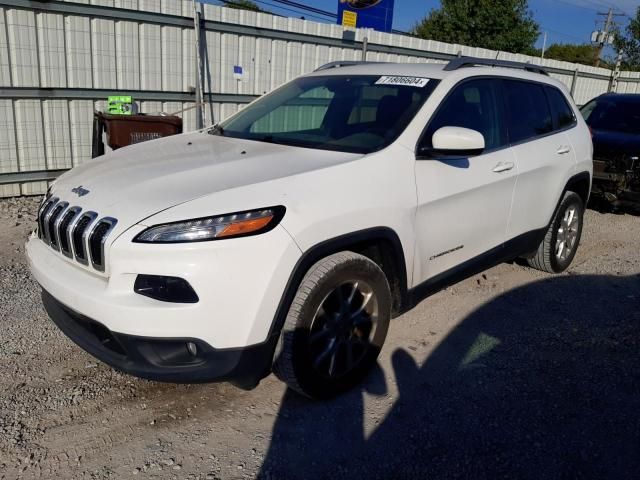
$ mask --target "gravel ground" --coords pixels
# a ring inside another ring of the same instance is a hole
[[[640,218],[587,212],[583,243],[569,272],[552,277],[514,264],[503,264],[433,296],[393,322],[378,367],[362,388],[327,403],[314,403],[296,396],[271,376],[249,393],[226,384],[186,386],[154,383],[120,374],[92,358],[66,339],[48,319],[41,305],[38,287],[28,274],[22,244],[33,224],[38,199],[0,200],[0,478],[185,478],[189,479],[294,478],[563,478],[636,478],[640,469],[640,370]]]

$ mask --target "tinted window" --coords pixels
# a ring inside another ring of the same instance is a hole
[[[446,126],[461,127],[472,129],[482,133],[485,139],[485,145],[488,150],[500,147],[506,144],[501,112],[495,88],[495,80],[487,79],[479,79],[466,82],[454,88],[451,93],[443,102],[430,123],[425,134],[421,147],[431,148],[431,143],[433,135],[438,129]]]
[[[588,125],[594,129],[627,133],[640,134],[640,96],[636,98],[608,96],[600,98],[590,102],[582,108],[581,112]]]
[[[562,129],[575,124],[575,119],[574,114],[565,97],[558,89],[551,87],[546,87],[548,97],[555,123],[555,128]]]
[[[328,75],[298,78],[251,104],[221,124],[222,128],[210,130],[214,134],[257,141],[320,149],[335,150],[360,153],[369,153],[383,148],[393,142],[409,123],[437,85],[438,80],[406,81],[409,77],[397,77]]]
[[[510,143],[515,143],[536,137],[551,132],[553,127],[551,114],[544,89],[541,85],[533,83],[509,80],[504,80],[505,94],[508,113],[508,126]]]

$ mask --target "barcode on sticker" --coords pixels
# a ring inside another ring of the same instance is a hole
[[[428,78],[417,77],[401,76],[381,76],[375,83],[378,85],[397,85],[417,87],[421,88],[425,86],[429,82]]]

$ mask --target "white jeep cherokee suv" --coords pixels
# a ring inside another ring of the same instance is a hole
[[[431,293],[500,262],[524,257],[533,268],[560,273],[571,263],[579,243],[592,172],[592,147],[588,128],[563,85],[532,65],[460,57],[446,65],[336,62],[289,82],[209,130],[174,136],[127,147],[83,164],[60,177],[51,187],[38,213],[38,228],[26,243],[31,271],[43,289],[43,302],[51,318],[71,339],[94,356],[120,370],[144,378],[174,382],[229,381],[249,389],[272,371],[292,388],[311,397],[329,397],[354,385],[373,367],[392,319]]]

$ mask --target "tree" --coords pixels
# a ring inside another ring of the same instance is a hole
[[[264,11],[254,2],[250,0],[228,0],[230,1],[224,2],[225,6],[230,8],[237,9],[241,9],[253,11],[258,12]]]
[[[545,58],[546,58],[575,63],[592,66],[598,54],[598,49],[596,46],[589,44],[556,44],[558,43],[550,45],[545,52]]]
[[[624,32],[619,32],[615,37],[614,45],[617,51],[622,51],[622,68],[629,70],[640,70],[640,7],[637,7],[635,18],[631,19]]]
[[[437,9],[432,9],[426,17],[413,28],[413,33],[420,37],[450,43],[456,43],[474,47],[481,47],[489,49],[507,51],[515,53],[533,53],[534,45],[539,35],[539,26],[532,17],[527,0],[441,0],[441,7]]]

